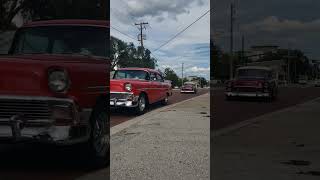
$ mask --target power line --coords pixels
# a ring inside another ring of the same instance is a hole
[[[193,25],[201,19],[212,10],[210,9],[207,11],[198,18],[193,22],[185,28],[179,32],[167,41],[154,50],[154,52],[157,51],[166,45],[173,40],[178,36],[184,32]]]
[[[115,30],[125,36],[136,41],[138,40],[133,37],[127,34],[112,26],[110,27]]]

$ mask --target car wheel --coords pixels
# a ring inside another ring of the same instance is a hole
[[[135,109],[135,113],[138,115],[144,114],[146,110],[147,105],[147,101],[145,95],[143,94],[141,94],[138,99],[138,104],[136,108]]]
[[[162,105],[167,105],[168,104],[169,96],[167,94],[166,96],[161,102]]]
[[[95,168],[103,168],[109,165],[110,159],[110,124],[109,117],[107,113],[107,107],[105,103],[99,103],[101,104],[97,106],[92,113],[90,121],[91,123],[91,131],[90,138],[88,142],[84,144],[84,148],[82,148],[86,151],[85,155],[90,157],[89,158],[89,163]]]

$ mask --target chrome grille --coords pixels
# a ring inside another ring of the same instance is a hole
[[[111,101],[113,99],[127,99],[130,95],[131,94],[123,93],[111,93],[110,96]]]
[[[34,100],[18,100],[16,99],[12,100],[4,99],[0,99],[0,119],[6,119],[18,114],[22,114],[28,120],[33,120],[50,119],[52,114],[48,103],[44,101]]]
[[[238,92],[255,92],[259,91],[259,89],[251,87],[240,87],[233,89]]]

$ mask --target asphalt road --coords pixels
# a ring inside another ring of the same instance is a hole
[[[242,121],[262,115],[268,113],[288,107],[313,99],[320,96],[320,88],[312,87],[296,86],[294,87],[283,87],[279,89],[279,96],[277,100],[273,102],[265,102],[254,100],[242,99],[235,101],[226,101],[224,94],[222,89],[211,90],[211,97],[213,101],[213,105],[211,105],[212,117],[213,129],[220,129]]]
[[[112,127],[121,123],[129,120],[137,116],[134,114],[126,109],[115,109],[111,111],[111,127]],[[198,89],[198,90],[197,94],[180,94],[180,92],[179,90],[175,90],[174,89],[173,94],[169,99],[169,100],[168,104],[172,104],[186,100],[196,96],[198,96],[206,93],[209,92],[209,89]],[[158,104],[154,104],[149,107],[149,111],[151,111],[157,108],[162,107],[162,105]]]
[[[45,145],[29,144],[21,144],[17,145],[0,145],[0,179],[7,180],[26,179],[41,180],[45,179],[46,180],[72,180],[91,173],[95,173],[96,170],[93,170],[88,167],[86,159],[83,159],[84,155],[81,151],[76,152],[72,149]],[[208,89],[199,90],[199,91],[196,95],[192,94],[180,94],[179,91],[174,91],[173,95],[169,100],[169,104],[176,103],[208,92]],[[113,112],[111,116],[111,121],[112,125],[118,124],[136,117],[132,114],[119,111],[117,112]],[[149,111],[151,111],[162,106],[157,104],[151,106]]]

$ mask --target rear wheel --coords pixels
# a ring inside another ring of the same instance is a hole
[[[166,96],[161,102],[162,105],[167,105],[168,103],[169,97],[168,93]]]

